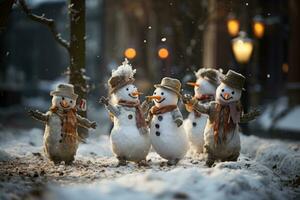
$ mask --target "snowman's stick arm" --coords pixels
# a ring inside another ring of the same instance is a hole
[[[206,114],[209,114],[210,108],[211,107],[207,104],[203,104],[197,101],[198,102],[196,102],[192,105],[195,111],[196,110],[198,112]]]
[[[114,116],[117,117],[121,114],[118,108],[114,106],[109,103],[106,105],[105,104],[106,109]]]
[[[33,119],[35,119],[44,123],[47,123],[49,119],[49,116],[48,115],[41,112],[37,110],[33,111],[35,110],[31,110],[30,109],[29,114]]]
[[[79,127],[80,126],[84,128],[85,128],[89,129],[87,128],[92,128],[92,124],[95,123],[88,120],[88,119],[81,116],[77,114],[76,116]]]
[[[260,111],[257,109],[255,109],[247,113],[242,115],[240,119],[240,123],[247,123],[255,119],[260,115]]]

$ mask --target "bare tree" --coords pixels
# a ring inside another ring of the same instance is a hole
[[[82,116],[86,117],[86,111],[84,105],[86,106],[86,100],[88,89],[85,73],[85,9],[85,0],[69,0],[68,5],[70,24],[70,41],[63,39],[61,35],[58,31],[54,20],[38,15],[34,14],[27,4],[25,0],[18,0],[20,7],[30,19],[37,22],[47,26],[52,33],[55,39],[61,46],[65,48],[69,55],[70,60],[69,61],[70,65],[67,69],[66,73],[69,77],[69,82],[74,85],[75,91],[79,96],[77,101],[77,105],[81,108],[79,112]],[[79,133],[82,138],[86,138],[88,133],[87,129],[80,129]]]

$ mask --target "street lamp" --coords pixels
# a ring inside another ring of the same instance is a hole
[[[230,15],[229,16],[227,20],[227,29],[230,36],[233,37],[237,36],[239,32],[240,28],[240,23],[238,19],[233,15],[232,14]]]
[[[265,30],[265,25],[263,21],[263,18],[262,17],[258,15],[257,17],[256,15],[253,19],[253,30],[255,37],[260,38],[262,38],[264,34]]]
[[[245,64],[249,62],[251,55],[253,51],[253,41],[249,38],[247,36],[246,32],[241,31],[239,34],[239,36],[233,39],[232,42],[232,47],[234,56],[238,63],[243,64]]]
[[[135,58],[136,54],[136,50],[133,48],[127,48],[124,52],[125,57],[129,59],[131,59]]]

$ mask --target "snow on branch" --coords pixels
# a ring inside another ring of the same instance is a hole
[[[62,38],[60,33],[58,33],[54,20],[52,19],[45,18],[44,16],[40,16],[33,13],[26,3],[25,0],[18,0],[19,4],[21,8],[30,19],[34,21],[38,22],[45,25],[49,28],[53,35],[56,41],[65,48],[69,51],[70,47],[69,42]]]

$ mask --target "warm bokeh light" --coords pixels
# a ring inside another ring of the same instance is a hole
[[[229,35],[233,37],[237,36],[239,32],[240,26],[240,24],[238,20],[236,19],[228,19],[227,23],[227,27]]]
[[[169,51],[165,48],[160,48],[158,52],[158,56],[162,59],[166,59],[169,55]]]
[[[248,63],[252,54],[253,48],[253,44],[252,40],[246,37],[246,33],[242,32],[240,32],[240,36],[232,40],[232,46],[234,55],[237,62],[242,63]]]
[[[136,50],[133,48],[127,48],[124,53],[125,57],[129,59],[132,59],[136,57]]]
[[[258,38],[262,38],[264,34],[265,30],[265,26],[263,22],[257,21],[253,23],[253,29],[254,35]]]
[[[282,66],[282,70],[284,73],[288,73],[289,69],[289,65],[286,63],[285,62]]]

